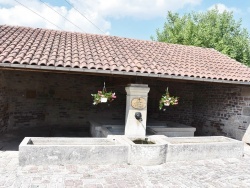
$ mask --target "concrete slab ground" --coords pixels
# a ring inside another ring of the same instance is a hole
[[[131,188],[135,187],[172,188],[190,188],[188,187],[207,188],[219,187],[231,188],[235,187],[244,188],[250,187],[250,146],[246,144],[245,147],[245,154],[243,158],[239,159],[232,158],[224,159],[205,160],[182,162],[169,162],[163,165],[149,166],[123,165],[71,165],[61,166],[57,165],[43,166],[31,166],[19,167],[18,162],[18,151],[13,150],[19,145],[13,145],[18,142],[19,137],[15,138],[14,134],[8,132],[8,136],[5,135],[0,137],[2,148],[0,151],[0,187],[45,188],[77,187],[92,188],[121,188],[126,187]],[[7,138],[13,138],[10,145]],[[41,136],[46,136],[41,134],[41,132],[36,132]]]

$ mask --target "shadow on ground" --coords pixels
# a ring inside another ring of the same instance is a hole
[[[0,151],[18,151],[18,147],[21,142],[24,138],[25,137],[88,137],[92,136],[90,134],[89,127],[64,127],[54,126],[52,127],[44,127],[26,128],[9,131],[6,133],[0,136]]]

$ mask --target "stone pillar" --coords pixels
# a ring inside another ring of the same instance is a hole
[[[146,130],[147,110],[147,105],[148,93],[150,89],[147,84],[129,84],[125,89],[127,93],[126,102],[126,107],[125,128],[125,135],[131,137],[144,137],[146,134]],[[142,122],[138,121],[135,117],[135,112],[140,112],[142,115]]]

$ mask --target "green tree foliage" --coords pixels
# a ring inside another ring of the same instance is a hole
[[[227,55],[236,60],[249,66],[250,64],[250,38],[247,30],[241,27],[241,21],[235,21],[232,12],[225,11],[221,14],[217,8],[204,12],[194,12],[186,14],[182,16],[176,13],[168,12],[167,19],[165,23],[162,31],[158,29],[156,31],[156,39],[151,36],[151,40],[156,40],[162,42],[190,45],[210,48],[214,48],[222,53]]]

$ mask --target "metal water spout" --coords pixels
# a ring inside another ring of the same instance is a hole
[[[141,112],[135,112],[135,117],[138,121],[142,122],[143,121]]]
[[[146,131],[146,129],[142,122],[143,121],[141,112],[135,112],[135,117],[140,123],[144,130]]]

